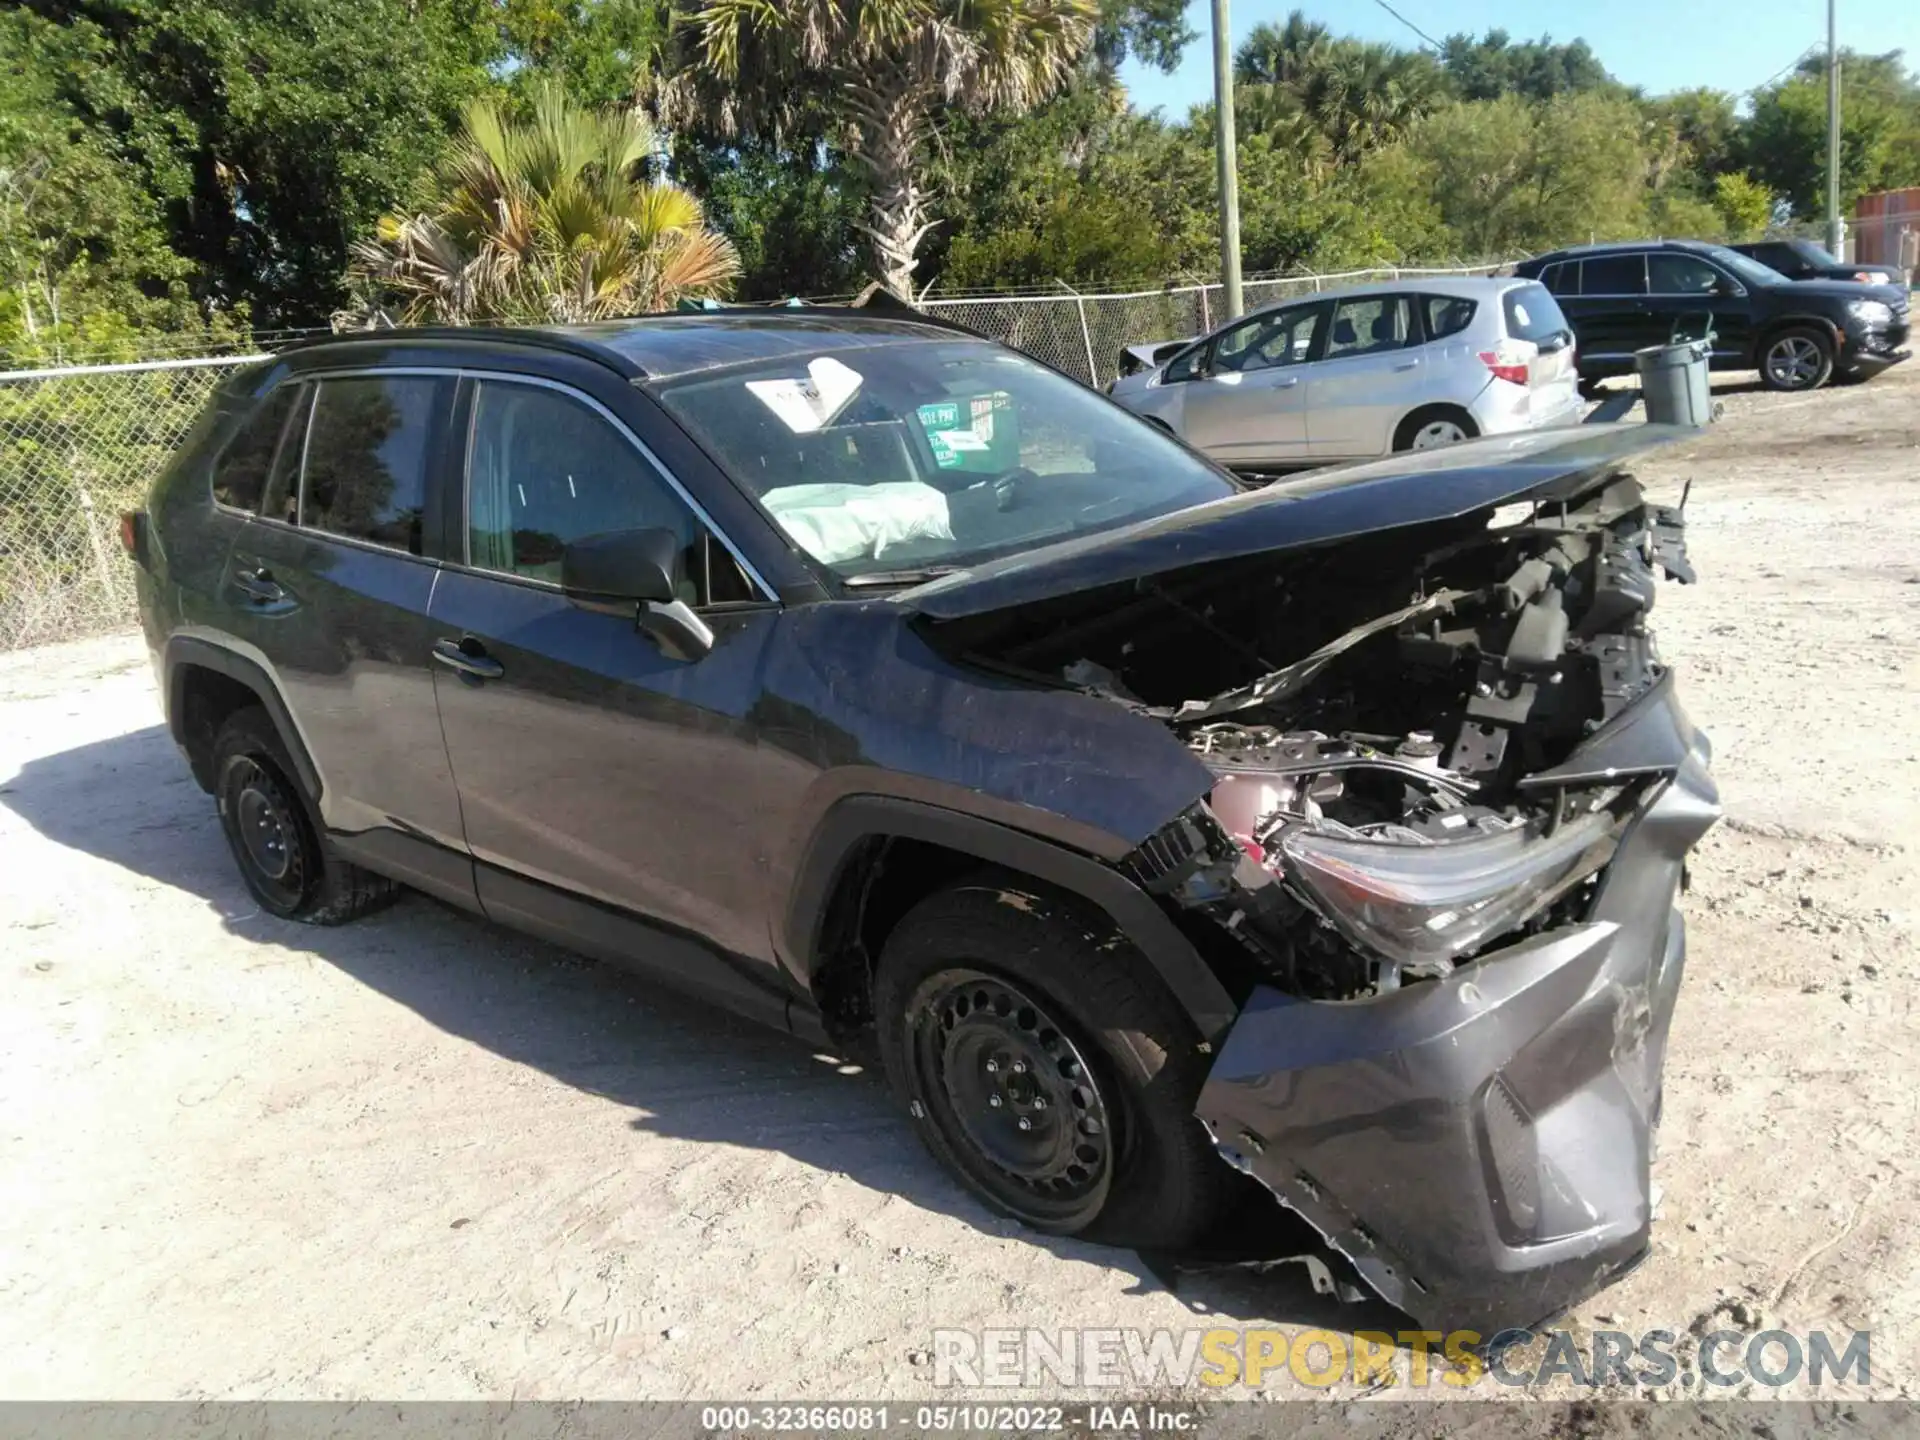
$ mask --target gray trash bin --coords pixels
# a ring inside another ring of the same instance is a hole
[[[1634,358],[1649,422],[1704,427],[1714,419],[1709,376],[1710,338],[1682,341],[1639,349]]]

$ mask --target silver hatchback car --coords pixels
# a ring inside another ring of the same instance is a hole
[[[1536,281],[1510,278],[1430,278],[1329,292],[1265,307],[1192,342],[1149,347],[1155,363],[1122,375],[1108,388],[1113,400],[1166,428],[1223,464],[1242,470],[1283,469],[1369,458],[1487,435],[1574,424],[1583,417],[1572,328],[1548,291]]]

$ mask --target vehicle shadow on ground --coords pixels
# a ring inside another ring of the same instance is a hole
[[[1252,1269],[1252,1262],[1323,1250],[1309,1228],[1248,1183],[1248,1205],[1201,1254],[1152,1256],[1029,1232],[978,1205],[920,1148],[877,1072],[685,998],[668,990],[411,893],[390,909],[336,929],[284,922],[260,910],[236,873],[210,799],[194,784],[163,725],[31,760],[0,788],[0,802],[44,837],[205,900],[235,937],[309,953],[413,1011],[442,1030],[636,1111],[632,1127],[664,1136],[772,1150],[959,1219],[991,1235],[1020,1236],[1065,1258],[1131,1270],[1138,1277],[1132,1294],[1168,1289],[1195,1314],[1394,1333],[1409,1324],[1383,1301],[1343,1304],[1314,1292],[1302,1265]]]

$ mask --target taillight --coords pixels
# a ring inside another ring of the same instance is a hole
[[[1479,358],[1497,378],[1521,385],[1529,385],[1530,373],[1528,362],[1522,360],[1517,362],[1504,357],[1496,351],[1479,351]]]
[[[120,542],[127,555],[138,563],[145,564],[144,547],[144,512],[137,510],[128,510],[120,513],[118,526]]]

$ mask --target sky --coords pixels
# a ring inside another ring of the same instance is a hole
[[[1788,69],[1807,46],[1825,46],[1826,0],[1577,0],[1553,7],[1516,0],[1387,0],[1406,20],[1438,41],[1453,32],[1505,29],[1513,39],[1538,39],[1544,32],[1561,43],[1583,37],[1604,65],[1622,82],[1656,93],[1702,85],[1743,92]],[[1297,7],[1335,32],[1417,48],[1422,40],[1374,0],[1300,0],[1232,0],[1230,31],[1236,46],[1257,23],[1281,23]],[[1194,0],[1188,7],[1188,26],[1197,33],[1176,73],[1167,76],[1129,62],[1121,72],[1138,109],[1164,108],[1169,118],[1181,118],[1189,106],[1212,98],[1210,0]],[[1910,66],[1920,67],[1920,0],[1837,0],[1839,45],[1870,53],[1904,48]]]

